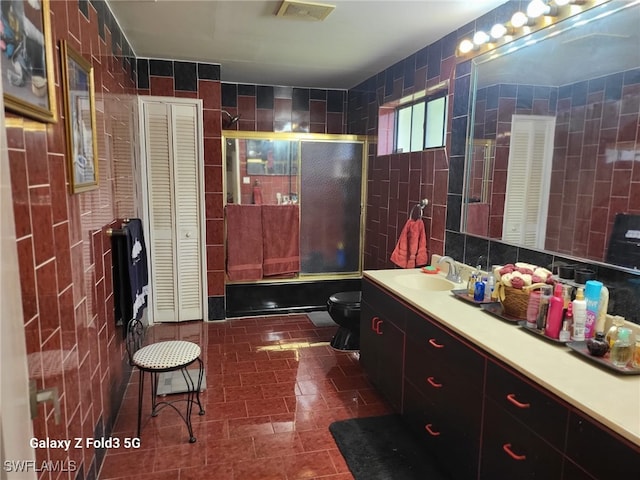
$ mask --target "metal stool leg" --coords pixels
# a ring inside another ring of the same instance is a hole
[[[186,398],[187,405],[186,410],[186,414],[184,419],[188,429],[189,435],[189,443],[195,443],[196,439],[193,434],[193,430],[191,422],[191,416],[193,408],[195,389],[196,388],[192,378],[185,367],[180,370],[182,374],[185,381],[187,387]]]
[[[197,387],[196,392],[196,397],[198,405],[200,408],[199,415],[204,415],[205,411],[202,406],[200,399],[200,393],[202,382],[204,375],[204,365],[201,359],[198,356],[197,360],[199,365],[199,371]]]
[[[139,383],[138,406],[138,411],[137,434],[137,438],[140,438],[141,429],[141,425],[142,405],[143,401],[144,379],[144,371],[139,370]]]

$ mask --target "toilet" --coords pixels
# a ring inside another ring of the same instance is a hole
[[[361,291],[349,291],[336,293],[330,296],[327,302],[327,310],[331,318],[339,325],[339,329],[331,340],[330,345],[337,350],[359,350],[360,330],[360,315]]]

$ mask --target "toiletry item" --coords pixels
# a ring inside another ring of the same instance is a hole
[[[601,282],[594,280],[590,280],[586,282],[584,293],[586,304],[586,308],[587,310],[585,328],[585,338],[590,338],[594,336],[600,300],[600,297],[603,285]]]
[[[482,280],[482,278],[478,276],[476,280],[474,292],[474,300],[478,302],[484,301],[485,284]]]
[[[565,323],[566,325],[567,335],[567,339],[562,341],[569,341],[571,337],[571,333],[573,330],[573,304],[570,302],[564,316],[563,325],[563,330],[565,330]],[[562,331],[560,339],[562,340]]]
[[[610,347],[612,347],[614,343],[618,336],[618,332],[619,328],[624,327],[624,317],[616,315],[612,320],[612,324],[606,334],[606,339]]]
[[[609,350],[609,346],[605,339],[604,332],[597,332],[594,338],[588,338],[586,342],[588,351],[592,356],[601,357],[605,355]]]
[[[599,302],[598,309],[595,326],[595,332],[604,331],[605,327],[606,320],[609,301],[609,291],[606,286],[602,286]]]
[[[282,194],[279,192],[277,192],[276,195],[276,203],[277,205],[281,205],[282,203]]]
[[[338,242],[336,250],[336,263],[339,269],[343,269],[346,265],[346,256],[343,242]]]
[[[540,300],[536,322],[536,328],[541,331],[544,331],[546,326],[548,308],[549,306],[549,301],[552,295],[552,285],[546,285],[541,288],[541,293]]]
[[[562,327],[563,308],[564,304],[562,296],[563,291],[562,284],[558,283],[555,286],[553,295],[549,300],[549,306],[547,316],[547,321],[545,327],[545,335],[551,338],[558,339],[560,331]]]
[[[619,367],[625,367],[631,360],[633,352],[633,348],[630,337],[631,333],[631,329],[629,328],[621,327],[618,331],[618,337],[614,343],[613,347],[611,349],[610,357],[613,364]]]
[[[559,333],[559,337],[558,337],[561,342],[566,342],[570,341],[569,321],[565,319],[563,322],[562,330]]]
[[[572,298],[573,291],[573,287],[572,286],[567,284],[563,284],[562,289],[563,305],[563,309],[566,314],[567,309],[571,302]]]
[[[636,335],[635,340],[634,351],[632,361],[632,366],[635,368],[640,368],[640,335]]]
[[[529,328],[536,328],[537,325],[536,321],[540,304],[541,293],[540,290],[534,290],[529,293],[527,312],[527,317],[526,326]]]
[[[469,277],[467,287],[468,295],[472,297],[474,296],[475,292],[475,285],[479,274],[480,266],[479,267],[478,265],[477,270],[472,271]]]
[[[577,341],[585,341],[586,308],[586,303],[584,296],[583,288],[579,287],[576,294],[576,298],[572,301],[573,313],[573,321],[572,340]]]
[[[492,299],[492,295],[495,288],[495,278],[492,272],[488,277],[487,283],[485,287],[485,296],[484,300],[489,303]]]

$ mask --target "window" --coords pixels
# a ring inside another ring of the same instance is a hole
[[[410,152],[419,151],[424,149],[444,146],[446,125],[447,101],[446,90],[438,94],[407,105],[400,105],[396,110],[396,127],[395,152]]]

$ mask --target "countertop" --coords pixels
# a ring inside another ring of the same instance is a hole
[[[364,276],[386,289],[422,312],[499,359],[586,414],[640,447],[640,375],[624,375],[609,371],[583,358],[564,345],[552,343],[529,332],[515,324],[501,320],[481,310],[478,306],[457,298],[449,291],[430,291],[407,287],[411,275],[426,275],[418,269],[405,270],[391,269],[364,272]],[[454,288],[465,288],[460,284]]]

